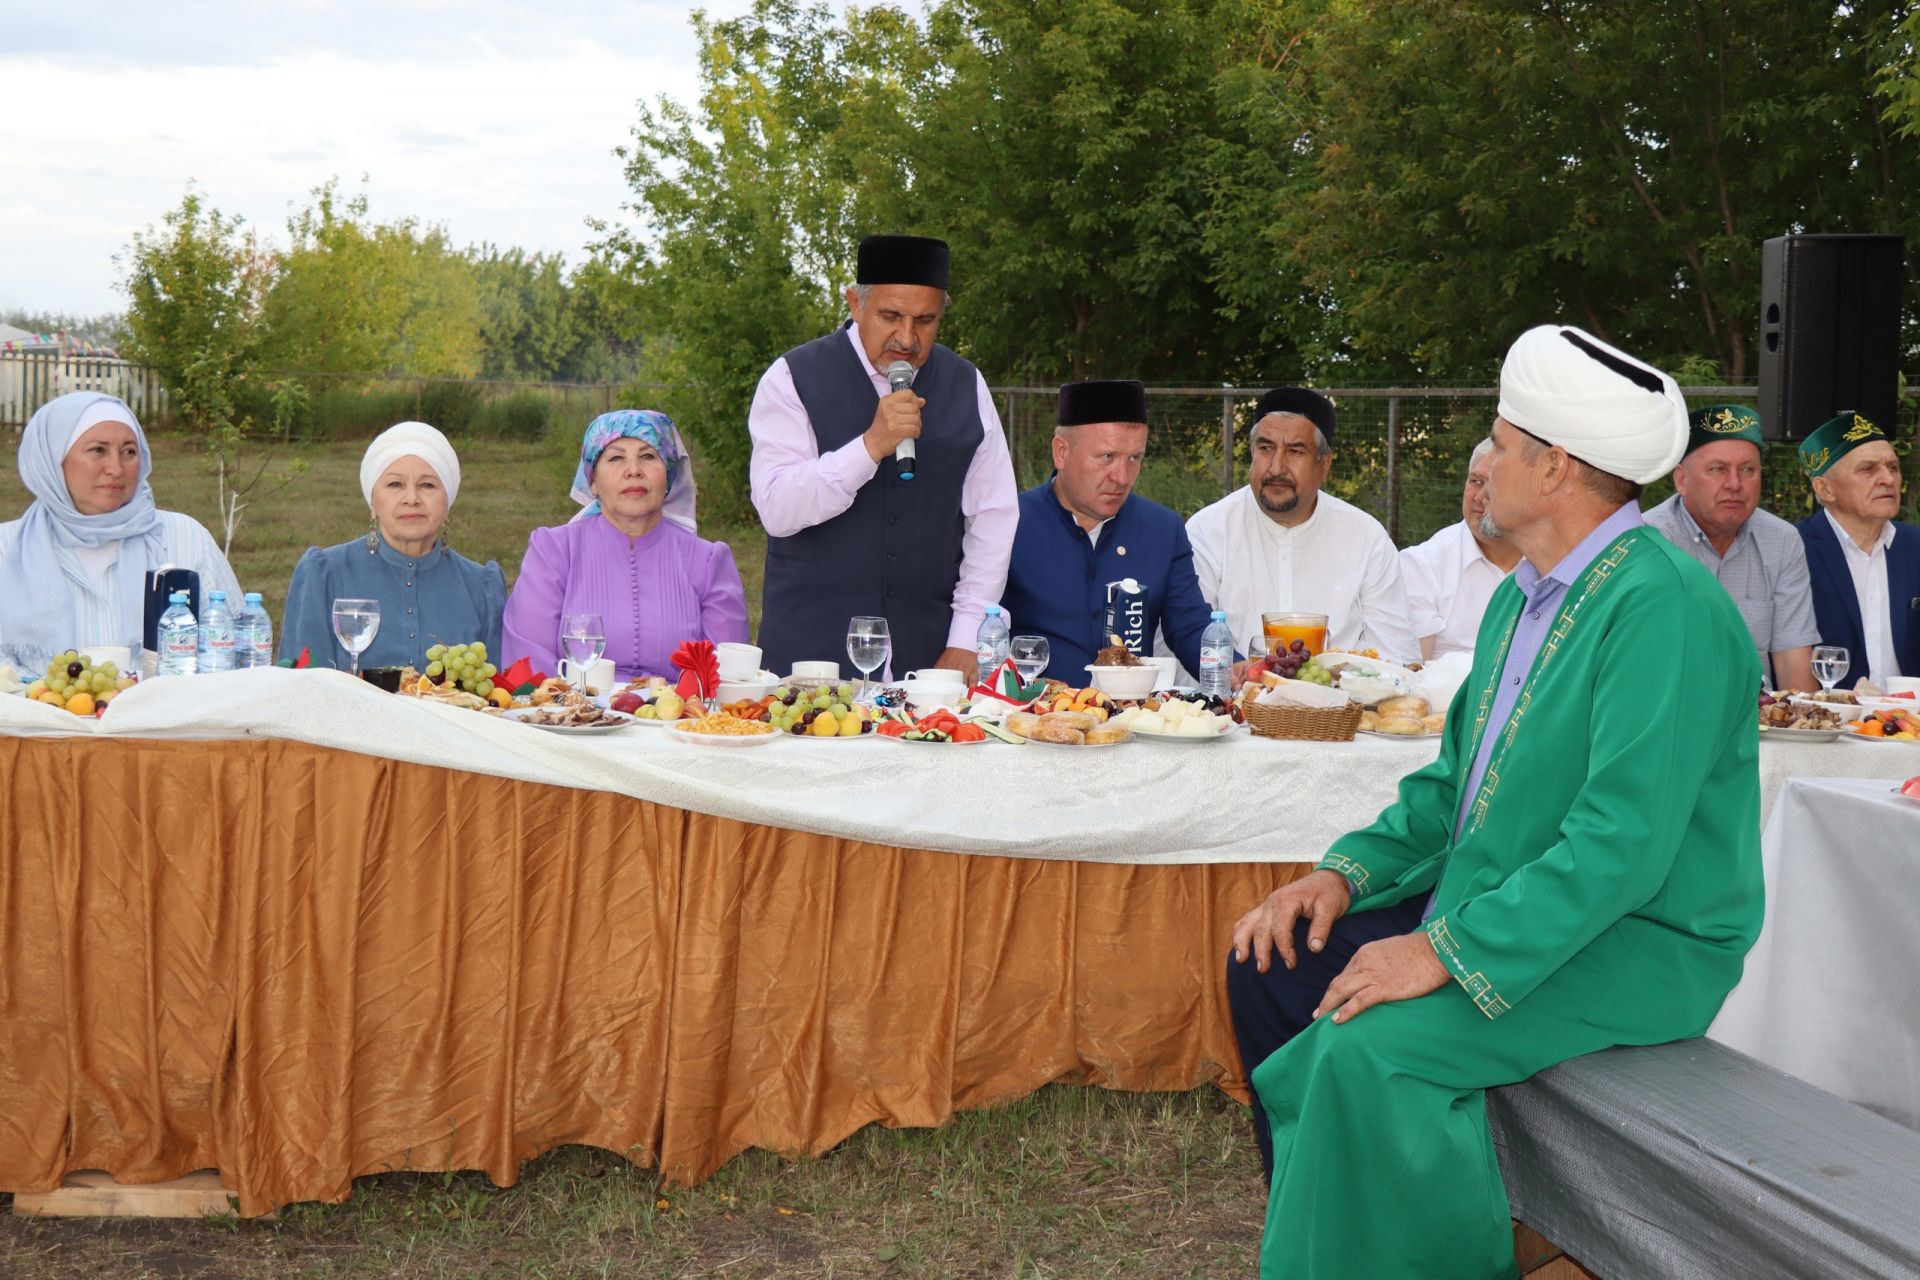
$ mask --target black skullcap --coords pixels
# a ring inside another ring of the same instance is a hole
[[[1066,427],[1113,422],[1147,424],[1145,383],[1135,380],[1105,380],[1068,383],[1060,386],[1056,424]]]
[[[1283,387],[1267,391],[1256,404],[1254,423],[1273,413],[1291,414],[1305,418],[1316,426],[1327,443],[1331,445],[1335,435],[1336,413],[1333,404],[1323,396],[1311,390],[1295,387]]]
[[[863,239],[858,247],[856,283],[862,285],[908,285],[932,287],[944,290],[948,287],[950,251],[946,242],[935,238],[901,235],[872,235]]]

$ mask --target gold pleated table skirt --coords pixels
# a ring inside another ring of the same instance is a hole
[[[1245,1099],[1221,978],[1232,921],[1311,864],[1115,865],[927,852],[778,830],[607,794],[507,781],[285,742],[0,738],[0,1191],[50,1190],[68,1170],[105,1169],[124,1182],[154,1182],[217,1167],[247,1216],[297,1201],[346,1199],[355,1176],[391,1170],[477,1169],[508,1186],[523,1162],[563,1143],[595,1144],[695,1183],[747,1147],[817,1155],[868,1123],[924,1127],[1060,1080],[1128,1090],[1182,1090],[1211,1082]]]

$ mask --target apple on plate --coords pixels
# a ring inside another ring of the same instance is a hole
[[[1920,776],[1914,776],[1901,785],[1900,790],[1902,794],[1920,801]]]
[[[622,692],[611,699],[609,705],[611,710],[630,715],[637,711],[643,704],[643,700],[638,693],[629,690]]]

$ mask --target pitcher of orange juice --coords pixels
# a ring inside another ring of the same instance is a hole
[[[1328,639],[1328,615],[1292,612],[1262,613],[1262,627],[1269,651],[1274,652],[1291,647],[1291,642],[1297,639],[1303,642],[1309,655],[1318,655],[1325,650]]]

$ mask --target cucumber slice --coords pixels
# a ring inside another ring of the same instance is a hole
[[[1001,727],[999,723],[991,720],[978,720],[973,722],[981,728],[988,735],[1003,742],[1022,746],[1027,740]]]

